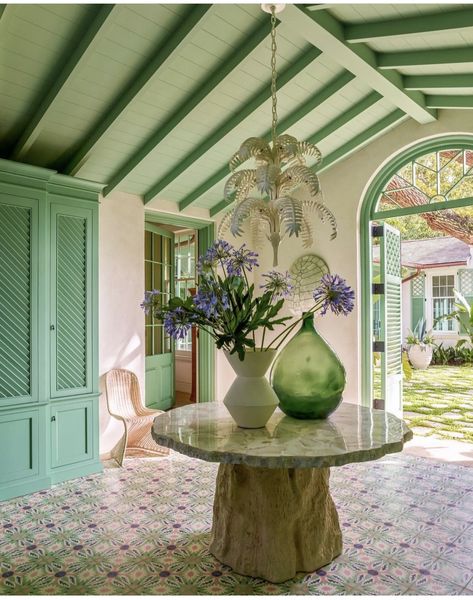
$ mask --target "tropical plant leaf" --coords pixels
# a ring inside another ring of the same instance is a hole
[[[257,168],[255,177],[256,179],[256,185],[259,191],[263,194],[269,194],[272,187],[274,187],[276,183],[277,179],[280,174],[280,168],[275,165],[270,163],[270,164],[263,165]]]
[[[247,160],[253,157],[259,160],[270,162],[272,158],[271,150],[269,144],[263,138],[251,137],[242,143],[238,151],[234,154],[230,160],[229,165],[232,171]]]
[[[297,237],[301,231],[303,215],[303,207],[301,201],[291,196],[282,196],[274,201],[275,208],[279,211],[281,220],[282,221],[289,236],[295,235]]]
[[[237,196],[235,198],[237,201],[243,197],[247,196],[256,183],[256,170],[252,169],[243,169],[231,175],[225,184],[224,191],[224,198],[228,200],[235,191]]]
[[[276,141],[278,150],[281,157],[287,160],[292,157],[297,158],[300,162],[304,162],[303,157],[306,156],[311,156],[315,158],[317,164],[321,161],[322,155],[317,146],[305,141],[298,141],[295,137],[288,135],[283,135],[278,137]]]
[[[336,220],[333,214],[322,202],[316,201],[312,199],[307,199],[302,201],[302,204],[305,214],[315,211],[322,222],[328,221],[332,228],[331,239],[332,241],[337,235],[337,225]]]
[[[252,211],[257,209],[263,214],[267,208],[267,204],[261,199],[252,197],[249,197],[244,199],[234,207],[230,227],[231,233],[235,236],[242,236],[242,231],[241,224],[252,215]]]
[[[295,188],[302,185],[307,189],[311,196],[316,196],[320,190],[319,178],[312,169],[304,165],[298,165],[286,169],[283,174],[281,185],[282,194]]]

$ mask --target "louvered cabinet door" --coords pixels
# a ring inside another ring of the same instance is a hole
[[[92,392],[92,284],[92,210],[51,203],[51,293],[50,300],[51,398],[82,395]]]
[[[0,197],[0,408],[38,401],[38,238],[38,206],[36,200],[5,195]]]

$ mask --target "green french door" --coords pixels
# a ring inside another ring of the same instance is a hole
[[[165,410],[171,408],[174,403],[174,344],[171,338],[165,332],[162,321],[155,318],[151,315],[147,315],[145,323],[145,403],[147,407]],[[174,234],[153,224],[145,223],[145,290],[159,290],[162,296],[163,303],[167,303],[174,288]]]

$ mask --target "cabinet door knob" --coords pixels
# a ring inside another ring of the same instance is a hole
[[[56,421],[56,417],[54,416],[51,417],[51,422],[55,422]]]
[[[55,325],[53,324],[50,325],[50,330],[53,331],[55,330]]]

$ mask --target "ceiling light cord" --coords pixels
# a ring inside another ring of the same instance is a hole
[[[276,51],[277,53],[276,36],[276,26],[277,20],[275,14],[276,6],[272,4],[271,9],[271,87],[272,109],[272,136],[273,148],[275,147],[277,135],[277,125],[278,121],[277,110],[277,97],[276,93],[277,89]]]

